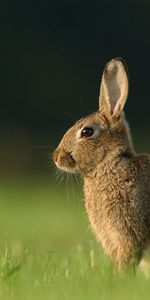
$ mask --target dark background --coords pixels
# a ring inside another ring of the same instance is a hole
[[[0,3],[0,108],[0,173],[9,172],[20,174],[33,171],[40,172],[48,170],[49,152],[52,152],[65,130],[79,118],[98,109],[99,84],[103,68],[106,62],[115,56],[121,56],[127,61],[130,77],[130,91],[126,109],[126,114],[132,128],[138,150],[149,150],[149,131],[150,97],[149,93],[150,79],[150,2],[146,0],[141,1],[137,0],[111,1],[104,0],[94,1],[77,0],[35,1],[31,0],[21,1],[5,0]]]

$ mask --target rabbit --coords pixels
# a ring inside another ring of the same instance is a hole
[[[137,154],[134,149],[130,132],[129,126],[125,118],[123,109],[128,95],[128,73],[125,61],[122,58],[118,57],[109,61],[106,65],[103,72],[100,88],[99,105],[99,110],[77,121],[65,134],[54,152],[53,157],[54,162],[58,168],[64,171],[74,173],[80,173],[83,179],[84,202],[91,226],[97,238],[101,243],[106,253],[110,258],[115,269],[119,271],[129,268],[134,269],[139,265],[145,250],[150,246],[150,156],[145,154]]]

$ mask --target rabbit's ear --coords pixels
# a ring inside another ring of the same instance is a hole
[[[120,58],[117,58],[113,59],[105,66],[104,71],[102,76],[102,80],[100,90],[99,105],[101,110],[103,110],[108,114],[114,116],[118,116],[121,112],[122,111],[128,95],[128,81],[127,70],[125,62]]]

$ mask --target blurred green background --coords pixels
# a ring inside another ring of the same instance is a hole
[[[139,272],[136,278],[125,277],[121,278],[114,277],[110,264],[90,230],[82,199],[81,183],[70,179],[61,184],[57,179],[55,169],[50,158],[52,153],[65,131],[77,120],[83,116],[98,109],[99,86],[103,68],[107,61],[116,56],[121,56],[126,60],[129,69],[130,89],[129,97],[125,109],[127,118],[131,126],[137,151],[150,152],[149,131],[149,125],[150,103],[149,99],[150,63],[150,2],[146,0],[123,0],[63,1],[39,0],[13,1],[7,0],[0,2],[0,299],[41,299],[63,300],[80,299],[116,299],[149,299],[150,292],[149,283]]]
[[[149,99],[150,41],[150,4],[148,0],[107,1],[103,0],[85,1],[50,0],[36,1],[32,0],[20,1],[13,1],[7,0],[0,3],[0,85],[0,173],[5,174],[19,174],[43,172],[48,170],[48,153],[52,152],[65,130],[79,118],[97,109],[98,105],[99,83],[104,65],[110,59],[117,56],[122,56],[127,61],[130,77],[130,92],[126,110],[127,117],[132,127],[137,147],[140,151],[149,150],[148,140],[150,103]]]

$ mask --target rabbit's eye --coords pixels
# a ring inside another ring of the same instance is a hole
[[[95,130],[91,127],[85,127],[82,129],[81,136],[82,137],[91,137],[93,135],[94,131]]]

